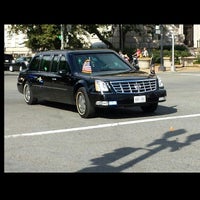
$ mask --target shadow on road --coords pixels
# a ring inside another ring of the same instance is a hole
[[[153,141],[153,142],[146,145],[146,147],[141,147],[137,148],[131,147],[125,147],[117,149],[116,148],[113,152],[107,153],[98,158],[95,158],[91,160],[92,164],[92,166],[87,168],[85,168],[77,172],[121,172],[141,162],[162,151],[169,148],[171,152],[178,151],[182,149],[184,147],[190,145],[194,142],[198,140],[200,140],[200,133],[195,134],[191,135],[186,138],[185,142],[178,142],[178,136],[186,133],[186,129],[180,129],[173,131],[169,131],[163,134],[162,138],[157,139]],[[137,157],[125,163],[118,166],[112,166],[112,163],[128,155],[144,149],[145,151],[146,152]],[[149,149],[149,147],[154,147],[153,149]],[[172,137],[176,137],[173,140]]]
[[[135,107],[117,108],[97,108],[96,111],[96,118],[104,118],[113,119],[132,118],[152,116],[158,116],[172,114],[177,112],[176,106],[168,107],[161,105],[159,105],[157,109],[154,113],[144,113],[139,107]],[[58,109],[60,109],[71,112],[76,112],[78,116],[78,113],[76,107],[76,106],[61,103],[46,101],[43,101],[39,102],[39,104],[44,106],[51,107]]]

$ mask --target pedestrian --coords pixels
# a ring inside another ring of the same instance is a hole
[[[132,56],[133,60],[132,61],[132,65],[137,67],[139,70],[138,63],[138,57],[139,59],[142,55],[142,53],[140,49],[138,47],[136,51]]]
[[[149,54],[146,47],[144,47],[142,52],[142,56],[145,57],[149,57]]]
[[[155,59],[153,55],[154,54],[152,54],[150,62],[150,73],[151,75],[155,75]]]
[[[124,58],[124,55],[120,49],[119,51],[119,55],[123,58]]]
[[[142,53],[140,49],[138,47],[136,51],[132,56],[138,58],[142,56]]]
[[[124,58],[128,63],[130,59],[128,55],[126,54],[124,54]]]

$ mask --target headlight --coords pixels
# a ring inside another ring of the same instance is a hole
[[[99,92],[105,92],[109,91],[108,87],[107,87],[106,83],[100,80],[95,80],[95,90]]]
[[[157,75],[158,80],[159,88],[164,88],[164,85],[160,77],[158,76]]]

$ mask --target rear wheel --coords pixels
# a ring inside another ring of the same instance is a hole
[[[91,103],[89,99],[86,91],[85,88],[81,87],[82,88],[79,88],[76,94],[76,104],[77,110],[79,114],[82,118],[86,118],[93,117],[95,114],[95,108]]]
[[[144,105],[146,106],[141,106],[141,109],[144,111],[142,112],[148,113],[152,113],[157,109],[158,105],[158,103],[152,103],[154,104]]]
[[[33,104],[37,102],[37,98],[34,97],[32,90],[29,83],[27,82],[26,82],[23,89],[23,93],[25,102],[30,105]]]

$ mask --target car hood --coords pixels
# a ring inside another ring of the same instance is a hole
[[[96,79],[105,80],[103,81],[116,80],[123,80],[138,79],[155,78],[156,78],[156,75],[154,74],[152,75],[146,72],[142,71],[133,72],[131,71],[132,72],[121,73],[111,74],[95,75],[91,75],[91,78]]]

